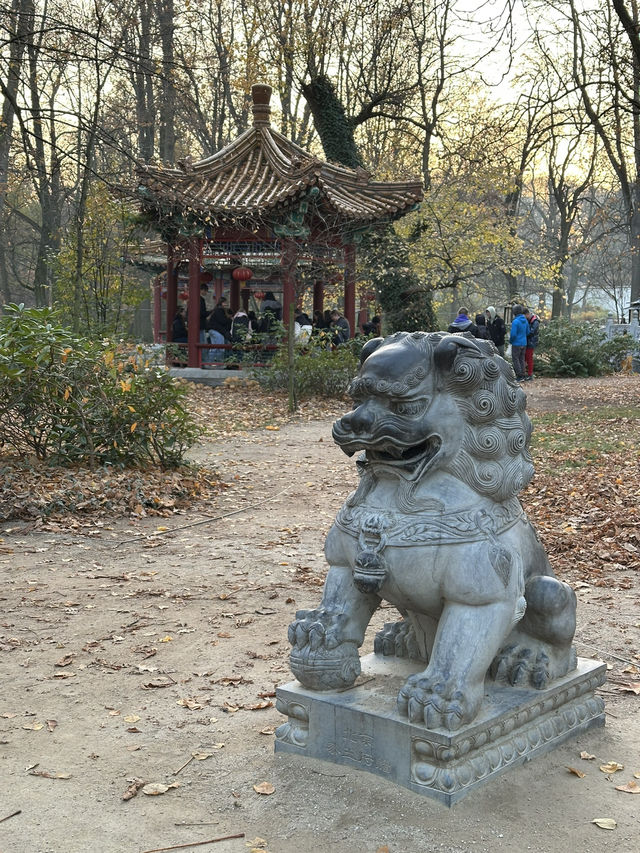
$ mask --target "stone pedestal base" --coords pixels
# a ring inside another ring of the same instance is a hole
[[[396,712],[396,696],[408,676],[421,669],[420,664],[372,654],[362,659],[362,674],[352,688],[325,692],[312,692],[294,681],[277,689],[277,709],[289,719],[276,730],[275,751],[312,757],[369,771],[426,796],[434,798],[450,806],[474,789],[510,767],[524,762],[593,727],[604,725],[604,703],[593,691],[605,681],[606,667],[601,663],[579,658],[577,670],[543,690],[507,687],[487,682],[484,702],[476,721],[454,733],[411,723]]]

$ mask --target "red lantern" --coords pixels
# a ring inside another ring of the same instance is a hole
[[[240,282],[249,281],[253,276],[253,272],[248,268],[242,266],[235,268],[232,272],[232,276],[234,280]]]

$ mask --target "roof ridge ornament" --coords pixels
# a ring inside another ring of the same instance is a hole
[[[253,106],[254,126],[270,126],[270,100],[272,91],[272,87],[266,84],[257,83],[252,85],[251,91]]]

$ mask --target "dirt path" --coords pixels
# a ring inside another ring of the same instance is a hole
[[[619,853],[636,851],[640,835],[639,798],[614,790],[640,772],[640,697],[606,686],[607,726],[499,778],[450,809],[371,776],[347,768],[273,754],[273,730],[282,720],[274,705],[274,686],[288,680],[286,628],[297,609],[318,604],[324,571],[323,537],[355,479],[354,465],[330,441],[330,420],[266,430],[200,447],[195,455],[220,471],[229,484],[212,505],[159,523],[158,519],[87,527],[80,533],[24,532],[21,524],[5,526],[0,544],[0,663],[4,688],[0,702],[0,820],[18,810],[22,812],[0,823],[0,853],[134,853],[244,833],[244,837],[192,848],[219,852],[261,849],[277,853],[308,851],[419,853],[596,851],[611,843]],[[640,662],[638,608],[640,585],[628,589],[578,588],[580,655],[604,655],[613,676]],[[567,392],[547,380],[528,388],[531,411],[566,405]],[[179,786],[157,796],[121,797],[134,779]],[[608,833],[590,822],[603,816],[616,819],[617,829]],[[611,777],[598,766],[614,759],[626,768]],[[622,613],[632,620],[623,641],[616,627]],[[266,781],[276,789],[272,794],[257,794],[252,787]],[[369,633],[371,644],[374,630],[392,615],[383,609]],[[582,779],[568,772],[568,765],[588,774]],[[581,750],[597,757],[581,761]]]

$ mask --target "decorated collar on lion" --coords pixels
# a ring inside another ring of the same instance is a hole
[[[526,396],[516,381],[511,366],[500,357],[491,342],[464,335],[417,332],[398,332],[384,339],[378,338],[367,342],[362,351],[360,370],[348,389],[355,407],[333,425],[333,439],[349,455],[362,451],[359,463],[362,471],[378,479],[393,478],[415,483],[437,472],[447,473],[467,484],[475,492],[500,503],[515,495],[532,479],[533,467],[528,447],[532,427],[525,412]]]

